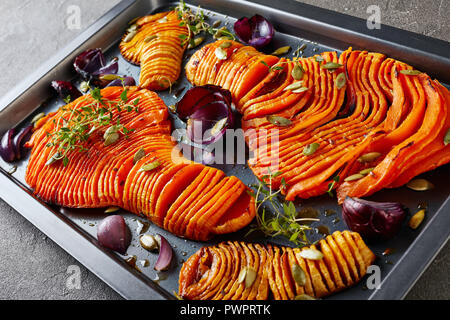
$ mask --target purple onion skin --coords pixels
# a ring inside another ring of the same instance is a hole
[[[90,80],[93,73],[97,72],[105,66],[105,58],[101,50],[102,49],[90,49],[83,52],[75,58],[74,65],[76,72],[80,74],[85,80]]]
[[[9,163],[14,161],[16,158],[16,154],[15,149],[13,144],[13,140],[15,131],[14,129],[9,129],[2,137],[0,143],[0,155],[4,161]]]
[[[110,61],[110,63],[102,67],[98,70],[93,72],[92,75],[95,76],[99,76],[103,74],[117,74],[118,70],[118,59],[114,59]]]
[[[119,86],[123,86],[121,85],[128,86],[135,86],[136,84],[135,80],[133,77],[125,76],[123,78],[123,84],[121,79],[116,79],[110,82],[106,87]]]
[[[190,140],[198,144],[206,145],[216,142],[223,136],[227,129],[233,126],[234,121],[233,112],[231,108],[231,93],[227,90],[222,89],[221,87],[209,85],[192,88],[188,90],[180,101],[176,105],[178,116],[182,119],[187,121],[187,134]],[[227,119],[225,125],[216,132],[212,133],[211,130],[221,119]]]
[[[387,240],[393,238],[400,230],[403,222],[406,216],[406,211],[403,205],[399,203],[389,202],[382,203],[369,201],[356,198],[347,197],[344,202],[342,208],[343,208],[342,213],[344,219],[349,228],[353,231],[358,232],[361,236],[367,240]]]
[[[30,139],[32,132],[33,128],[32,124],[28,126],[23,128],[14,136],[13,141],[13,145],[15,152],[16,158],[17,160],[22,159],[26,151],[24,147],[24,144]]]
[[[272,25],[268,20],[261,16],[257,14],[250,18],[244,17],[235,22],[234,26],[234,30],[236,35],[241,42],[259,49],[264,47],[268,45],[272,40],[274,36],[275,31]]]
[[[66,99],[69,95],[70,97],[70,101],[73,101],[82,96],[82,93],[75,87],[74,87],[72,83],[68,81],[52,81],[51,85],[56,91],[61,99]]]
[[[121,86],[122,84],[120,80],[104,80],[100,78],[104,75],[113,75],[117,74],[119,68],[118,59],[116,58],[112,60],[107,64],[103,53],[100,49],[89,49],[82,53],[75,59],[74,66],[76,72],[80,74],[86,81],[90,81],[94,86],[101,88],[108,86]],[[135,85],[134,79],[129,76],[127,82],[134,83],[131,85]]]
[[[160,245],[159,254],[157,260],[155,264],[154,269],[158,271],[165,271],[169,269],[171,265],[173,257],[173,252],[172,248],[167,240],[162,236],[158,234],[160,238]]]
[[[117,252],[123,255],[125,255],[128,248],[131,242],[131,233],[123,217],[119,215],[113,215],[105,218],[101,221],[97,228],[97,238],[100,244],[104,247],[108,248]]]

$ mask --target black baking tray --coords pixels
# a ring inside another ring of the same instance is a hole
[[[159,233],[165,236],[173,246],[176,256],[176,266],[169,272],[158,274],[152,269],[157,256],[138,247],[137,223],[144,220],[128,213],[123,214],[133,233],[133,241],[127,255],[137,255],[139,270],[124,262],[125,257],[102,248],[96,241],[96,225],[105,215],[103,210],[68,210],[46,204],[35,197],[24,181],[27,159],[14,164],[16,171],[10,175],[12,165],[0,161],[0,196],[27,219],[125,298],[130,299],[175,299],[173,292],[178,290],[178,275],[182,262],[202,246],[225,240],[268,241],[257,234],[245,239],[247,228],[234,234],[218,237],[207,243],[201,243],[178,238],[151,224],[147,233]],[[450,83],[450,43],[383,25],[380,30],[368,30],[365,20],[287,0],[283,1],[201,0],[188,2],[189,6],[202,6],[212,21],[219,19],[225,22],[231,27],[236,18],[258,13],[268,18],[274,25],[277,31],[275,39],[267,51],[286,45],[296,48],[303,43],[307,45],[304,55],[309,56],[323,51],[334,50],[340,52],[350,46],[354,48],[380,52],[408,63],[438,79],[446,85]],[[426,203],[428,207],[427,219],[418,230],[413,231],[405,226],[396,238],[388,242],[368,244],[378,257],[376,264],[380,266],[382,277],[381,287],[376,290],[367,290],[364,280],[354,287],[332,296],[327,299],[402,299],[446,242],[450,234],[450,204],[449,195],[450,167],[447,165],[421,176],[435,184],[435,189],[420,194],[406,188],[381,191],[369,198],[378,201],[399,201],[406,205],[413,214],[419,205]],[[0,100],[0,134],[12,127],[25,126],[35,114],[54,110],[63,104],[53,95],[49,85],[52,80],[73,80],[79,84],[72,67],[73,60],[79,53],[89,48],[103,48],[108,58],[119,57],[119,73],[131,75],[138,79],[139,68],[126,62],[119,54],[118,43],[130,20],[136,17],[168,9],[178,3],[164,0],[123,0],[56,55],[38,69]],[[332,231],[347,229],[340,219],[340,209],[335,200],[326,195],[298,202],[298,206],[313,207],[320,211],[321,224],[327,225]],[[229,175],[236,175],[246,184],[255,183],[255,177],[245,165],[218,166]],[[177,100],[172,93],[189,86],[183,73],[172,92],[159,93],[168,106]],[[323,214],[326,209],[336,210],[336,215],[328,216]],[[386,256],[381,255],[388,248],[393,248],[393,254]],[[139,263],[145,259],[149,260],[149,267],[142,267]],[[178,119],[174,119],[174,127],[182,126]],[[286,244],[283,240],[270,240],[275,243]],[[319,238],[321,234],[311,234],[313,239]],[[194,50],[187,51],[186,60]]]

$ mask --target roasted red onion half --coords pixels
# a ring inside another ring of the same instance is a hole
[[[159,235],[157,235],[157,236],[159,240],[159,254],[157,260],[155,264],[154,269],[158,271],[165,271],[169,269],[171,265],[173,257],[173,252],[172,248],[169,243],[163,236]]]
[[[81,96],[82,96],[82,94],[71,82],[67,81],[53,81],[52,80],[51,85],[55,90],[58,94],[60,98],[67,102],[68,97],[70,101],[72,101],[76,99]]]
[[[386,202],[382,203],[369,201],[356,198],[347,197],[344,202],[343,205],[342,215],[346,223],[351,230],[359,233],[363,237],[368,240],[386,240],[395,236],[399,231],[406,216],[406,210],[402,204],[393,202]]]
[[[187,122],[187,135],[193,142],[204,145],[213,143],[221,138],[224,134],[227,128],[232,127],[234,121],[233,112],[231,107],[232,103],[231,93],[227,90],[220,88],[222,87],[211,85],[204,85],[206,86],[194,87],[188,90],[180,101],[176,105],[176,110],[179,117],[183,120]]]
[[[24,147],[25,142],[31,137],[33,126],[30,125],[21,129],[20,131],[16,133],[15,129],[11,129],[6,132],[1,139],[0,144],[0,155],[2,159],[6,162],[12,162],[16,160],[20,160],[25,155],[26,151]]]
[[[236,35],[240,41],[248,45],[252,46],[256,48],[262,48],[270,43],[274,35],[274,29],[271,23],[267,19],[257,14],[250,18],[244,17],[236,21],[234,25],[234,30]]]
[[[86,80],[91,80],[95,76],[110,74],[117,74],[118,70],[118,60],[114,59],[108,64],[106,64],[106,60],[102,51],[98,49],[89,49],[77,56],[74,62],[74,67],[77,72]]]
[[[123,255],[126,254],[127,249],[131,242],[131,233],[123,217],[119,215],[112,215],[103,219],[99,224],[97,228],[97,238],[100,244],[104,247],[108,248],[117,252]]]
[[[117,75],[118,71],[118,59],[114,57],[107,65],[103,52],[99,49],[89,49],[82,53],[75,59],[74,66],[75,70],[87,81],[89,81],[94,86],[102,88],[112,86],[133,86],[136,84],[134,78],[127,76],[121,76]]]

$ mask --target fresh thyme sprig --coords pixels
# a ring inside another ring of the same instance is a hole
[[[282,189],[288,187],[283,177],[281,181],[282,188],[277,191],[272,190],[272,180],[282,174],[282,172],[271,173],[269,168],[269,174],[265,175],[258,180],[258,184],[253,186],[257,189],[249,193],[256,201],[256,208],[257,212],[256,219],[256,226],[251,228],[247,235],[258,230],[268,237],[276,237],[281,236],[298,246],[310,245],[312,243],[307,239],[306,231],[313,229],[307,223],[314,221],[319,221],[319,219],[311,218],[299,218],[298,213],[293,202],[289,201],[283,201],[279,199],[279,195]],[[269,204],[273,211],[270,217],[267,216],[268,206]]]
[[[121,135],[126,137],[135,129],[128,129],[120,123],[119,116],[114,122],[113,115],[114,110],[120,112],[123,110],[139,113],[139,98],[135,99],[132,103],[128,103],[128,90],[123,84],[123,90],[120,96],[120,100],[110,100],[103,97],[99,88],[92,88],[89,95],[85,95],[84,99],[80,99],[75,106],[69,108],[65,106],[60,109],[65,112],[57,119],[52,119],[55,126],[54,131],[46,134],[52,139],[46,146],[53,149],[47,162],[47,166],[57,161],[62,160],[65,167],[69,161],[68,156],[69,152],[76,151],[82,152],[86,151],[85,143],[93,133],[105,126],[109,126],[104,135],[105,145],[111,144],[117,141]],[[85,104],[91,97],[94,101]]]
[[[196,47],[196,42],[194,37],[202,32],[208,33],[214,36],[215,39],[221,38],[223,37],[229,40],[236,40],[236,36],[225,27],[218,28],[215,24],[212,26],[205,21],[207,17],[204,12],[204,11],[198,8],[195,13],[186,4],[183,0],[182,0],[178,6],[175,9],[178,15],[178,18],[181,20],[180,25],[182,26],[186,25],[190,31],[188,36],[181,36],[181,46],[184,46],[188,42],[191,48]]]

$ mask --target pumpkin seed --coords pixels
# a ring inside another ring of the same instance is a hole
[[[346,78],[345,73],[341,73],[336,77],[335,84],[338,89],[342,89],[345,86],[346,82]]]
[[[31,123],[33,124],[40,120],[41,119],[47,115],[44,113],[40,113],[36,115],[32,118]]]
[[[292,121],[286,118],[284,118],[279,116],[271,115],[270,115],[265,118],[269,121],[269,122],[277,126],[282,126],[280,127],[288,126],[292,124]]]
[[[216,20],[212,25],[213,28],[217,28],[222,22],[221,20]]]
[[[323,258],[323,254],[319,251],[315,249],[306,249],[302,251],[301,250],[300,255],[301,257],[310,260],[320,260]]]
[[[146,221],[143,222],[139,220],[136,220],[137,226],[136,231],[138,235],[140,235],[146,232],[148,229],[150,225],[150,223]]]
[[[224,118],[216,122],[216,123],[211,130],[211,134],[214,135],[215,135],[223,129],[226,125],[228,121],[228,118]]]
[[[137,31],[138,30],[138,26],[137,24],[133,24],[126,30],[129,32]]]
[[[134,156],[133,160],[133,164],[135,164],[140,160],[146,156],[146,154],[144,148],[140,148],[136,153]]]
[[[295,296],[294,300],[316,300],[316,299],[306,294],[302,294]]]
[[[159,23],[164,23],[168,21],[168,20],[167,16],[166,16],[162,18],[157,21]]]
[[[142,166],[140,170],[138,171],[141,171],[148,172],[153,170],[159,167],[162,164],[158,161],[153,161],[155,162],[148,163]]]
[[[359,162],[364,163],[368,163],[372,162],[380,156],[381,156],[381,153],[377,152],[372,152],[365,154],[359,157],[358,160]]]
[[[85,81],[84,81],[82,82],[81,82],[80,86],[80,90],[84,93],[85,93],[90,89],[89,82]]]
[[[56,162],[56,161],[60,160],[61,154],[58,152],[57,152],[51,157],[50,157],[46,163],[46,165],[50,165]]]
[[[345,178],[344,181],[346,182],[355,181],[360,179],[364,177],[364,175],[359,173],[358,174],[354,174]]]
[[[18,169],[17,165],[12,165],[14,166],[11,166],[9,170],[6,172],[10,175],[13,175],[17,170]]]
[[[118,131],[118,127],[115,125],[114,125],[110,127],[105,131],[103,138],[106,140],[108,136],[114,133],[117,133]]]
[[[413,76],[422,74],[422,72],[418,70],[413,70],[409,69],[411,70],[402,70],[399,72],[405,75],[412,76]]]
[[[319,62],[319,64],[324,61],[324,58],[321,56],[319,55],[315,57],[315,61],[318,62]]]
[[[308,145],[304,148],[303,153],[305,156],[309,156],[315,153],[320,146],[320,144],[318,143],[313,143]]]
[[[131,41],[135,36],[137,33],[137,31],[133,31],[129,33],[128,33],[123,40],[123,42],[127,43]]]
[[[197,37],[193,39],[192,38],[192,42],[191,40],[188,46],[188,49],[192,49],[198,46],[204,41],[204,37]]]
[[[306,44],[302,44],[298,49],[299,52],[304,51],[307,47],[307,45]]]
[[[214,39],[217,39],[223,36],[224,35],[223,32],[224,31],[226,30],[226,27],[221,27],[223,28],[218,29],[214,35],[213,36]]]
[[[297,89],[302,87],[303,81],[299,81],[295,82],[291,84],[286,87],[285,88],[283,91],[292,90]]]
[[[292,77],[296,80],[300,80],[302,79],[304,74],[304,70],[301,65],[297,63],[293,69],[291,73]]]
[[[158,243],[155,238],[151,235],[147,234],[145,234],[141,236],[139,240],[141,246],[145,249],[149,251],[153,251],[158,249],[159,248]]]
[[[245,286],[246,288],[250,288],[253,284],[256,279],[257,275],[257,274],[256,270],[251,267],[247,267],[247,269],[245,279]]]
[[[296,283],[300,286],[304,286],[306,283],[306,276],[304,270],[298,264],[294,264],[292,267],[292,275]]]
[[[450,128],[449,128],[446,133],[445,137],[444,138],[444,145],[447,146],[450,142]]]
[[[232,43],[229,41],[224,41],[226,42],[222,42],[220,45],[220,48],[224,49],[228,48],[232,46]]]
[[[100,76],[101,81],[102,80],[111,81],[118,79],[122,78],[121,77],[121,76],[113,74],[107,74]]]
[[[414,230],[418,228],[424,219],[425,215],[425,210],[423,209],[421,210],[420,210],[415,214],[410,219],[408,224],[410,228]]]
[[[309,90],[309,88],[304,87],[297,89],[291,91],[294,93],[299,93],[304,92],[308,90]]]
[[[364,175],[364,176],[368,174],[374,170],[375,169],[373,166],[372,168],[368,168],[360,171],[359,174]]]
[[[426,191],[434,188],[434,186],[432,183],[425,179],[413,179],[407,183],[407,187],[415,191]]]
[[[114,133],[112,133],[107,136],[106,136],[104,144],[106,146],[108,146],[116,142],[120,137],[118,133],[116,132]]]
[[[218,59],[222,60],[226,60],[227,58],[227,53],[223,48],[219,47],[215,49],[215,55]]]
[[[105,212],[107,214],[116,212],[120,210],[120,208],[118,207],[110,207],[106,209]]]
[[[149,36],[144,39],[144,42],[148,43],[149,42],[152,40],[156,39],[157,38],[159,37],[156,35],[151,35]]]
[[[142,267],[146,268],[147,267],[151,264],[150,263],[146,258],[145,260],[141,260],[139,261]]]
[[[273,52],[272,51],[272,55],[282,55],[287,53],[292,48],[289,46],[283,46],[285,47],[281,47],[277,49]]]
[[[220,41],[225,40],[234,40],[229,36],[220,36],[222,37],[219,37],[216,39]]]
[[[239,284],[243,282],[245,279],[247,271],[246,267],[244,268],[243,268],[239,274],[238,278],[238,282]]]
[[[325,64],[320,67],[324,69],[331,70],[336,69],[342,67],[343,65],[333,62],[329,62]]]
[[[174,105],[169,105],[168,108],[172,113],[176,113],[177,111],[176,106]]]

